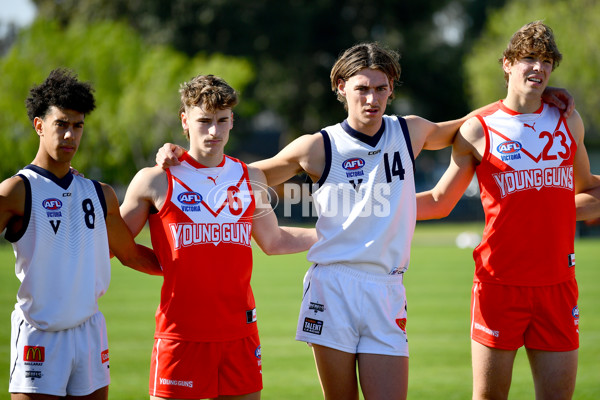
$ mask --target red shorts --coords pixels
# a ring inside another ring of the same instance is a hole
[[[261,348],[258,333],[248,337],[231,341],[219,342],[192,342],[163,339],[155,339],[150,369],[150,378],[149,391],[150,395],[160,397],[186,399],[213,398],[225,395],[242,395],[256,392],[262,390]]]
[[[489,347],[508,350],[515,350],[523,346],[527,348],[545,351],[571,351],[579,348],[579,312],[577,304],[578,296],[578,287],[575,279],[562,283],[548,286],[532,287],[503,285],[477,282],[473,286],[471,304],[471,338],[477,342]]]

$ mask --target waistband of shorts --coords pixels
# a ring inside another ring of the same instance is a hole
[[[336,272],[342,273],[365,282],[384,283],[396,284],[403,283],[404,274],[376,274],[360,270],[355,267],[351,267],[345,264],[340,264],[336,263],[334,264],[314,264],[313,267],[326,268]]]

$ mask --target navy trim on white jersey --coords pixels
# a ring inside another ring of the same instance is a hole
[[[92,184],[93,183],[96,190],[97,195],[103,210],[103,213],[105,220],[107,216],[107,209],[106,200],[100,184],[98,181],[92,180]]]
[[[59,178],[47,170],[38,166],[30,164],[23,168],[25,169],[29,169],[46,178],[54,182],[60,187],[65,190],[70,186],[74,178],[73,174],[69,171],[63,178]]]
[[[321,130],[320,132],[322,135],[324,143],[325,159],[325,166],[320,178],[316,183],[316,187],[313,188],[314,184],[310,186],[310,194],[324,183],[328,176],[331,167],[332,153],[331,141],[329,136],[325,130]]]
[[[407,124],[404,118],[399,116],[397,116],[399,122],[403,132],[407,148],[412,162],[413,170],[413,175],[416,171],[415,162],[414,152],[413,154],[412,144],[411,141]]]
[[[349,124],[347,120],[345,120],[340,124],[346,133],[347,133],[352,137],[374,148],[379,142],[385,130],[385,122],[382,120],[381,126],[375,135],[371,136],[367,135],[352,128]]]

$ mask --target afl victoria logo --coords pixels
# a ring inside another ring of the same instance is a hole
[[[342,164],[342,166],[345,170],[352,171],[360,169],[365,166],[365,161],[361,158],[352,158],[345,160]]]
[[[177,198],[178,200],[181,204],[190,205],[195,205],[201,202],[202,200],[202,196],[198,193],[189,191],[179,194]]]
[[[62,202],[59,199],[55,198],[49,198],[42,201],[42,204],[45,209],[51,211],[59,210],[62,206]]]
[[[506,141],[497,146],[497,151],[502,154],[513,154],[518,152],[521,150],[522,146],[518,141]]]

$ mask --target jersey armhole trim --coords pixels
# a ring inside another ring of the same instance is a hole
[[[404,118],[399,116],[398,115],[398,120],[402,129],[402,130],[405,140],[407,147],[412,163],[413,171],[413,175],[415,174],[416,170],[415,163],[415,159],[412,147],[411,141],[407,124]]]
[[[327,131],[323,129],[320,132],[323,137],[324,148],[325,152],[325,164],[324,169],[320,178],[315,184],[311,185],[310,193],[312,194],[314,190],[323,185],[328,177],[331,166],[332,157],[332,153],[331,140]]]
[[[17,231],[13,231],[7,228],[5,236],[6,240],[12,243],[16,242],[22,238],[26,231],[29,224],[31,218],[32,202],[32,196],[31,183],[25,175],[21,174],[16,175],[23,180],[25,187],[25,197],[24,212],[22,224],[21,228]]]
[[[93,183],[102,208],[103,210],[103,214],[106,221],[107,213],[107,207],[105,197],[100,184],[98,181],[92,180],[92,184]]]

